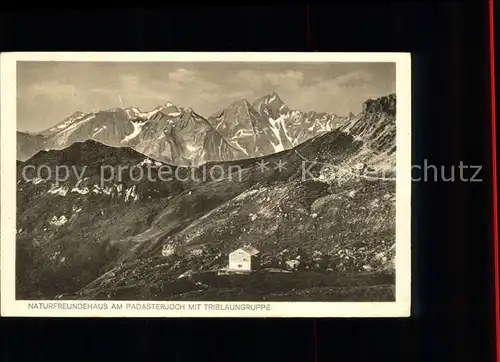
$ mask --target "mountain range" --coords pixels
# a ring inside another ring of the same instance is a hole
[[[183,108],[168,102],[146,113],[135,107],[119,108],[89,113],[75,112],[56,125],[42,132],[35,134],[24,132],[17,132],[17,159],[24,161],[43,149],[62,149],[74,143],[92,139],[108,145],[117,147],[128,146],[142,153],[168,163],[179,165],[198,165],[212,161],[224,161],[263,156],[294,147],[308,139],[322,133],[332,130],[347,119],[329,113],[305,112],[290,109],[276,93],[270,93],[250,103],[244,99],[238,100],[210,116],[204,117],[191,108]]]
[[[335,116],[296,114],[271,95],[253,103],[239,101],[207,118],[169,104],[145,115],[136,109],[116,110],[89,115],[75,114],[62,124],[38,135],[67,146],[62,149],[43,150],[24,161],[18,161],[17,202],[16,299],[190,300],[394,301],[394,279],[396,195],[395,173],[396,149],[396,96],[392,94],[364,102],[363,111],[334,127]],[[229,252],[246,245],[252,245],[261,251],[262,268],[248,275],[223,274]],[[174,160],[189,159],[195,154],[207,164],[187,168],[138,151],[151,141],[155,135],[163,140],[176,140],[182,145],[200,145],[201,150],[176,147],[168,148]],[[132,178],[122,167],[118,178],[103,179],[102,165],[148,167],[156,177],[161,166],[167,165],[181,177],[164,182]],[[21,171],[27,166],[44,165],[52,170],[61,165],[73,165],[77,171],[60,183],[41,177],[32,168],[23,178]],[[204,167],[214,167],[228,171],[232,165],[241,168],[240,178],[226,177],[217,179],[185,178],[188,173],[202,174]],[[93,139],[78,139],[76,130],[97,132]],[[114,146],[108,144],[110,139],[121,140],[135,131],[138,135]],[[226,160],[207,161],[221,150],[223,144]],[[115,134],[122,124],[137,124],[122,134]],[[245,157],[236,159],[240,148]],[[304,164],[310,177],[304,179]],[[172,120],[174,129],[165,131]],[[164,131],[155,133],[153,126]],[[98,139],[99,133],[108,140]]]

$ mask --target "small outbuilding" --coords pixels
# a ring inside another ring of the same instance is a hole
[[[229,254],[229,269],[236,271],[250,271],[259,267],[260,265],[259,250],[251,246],[245,246],[234,251]]]

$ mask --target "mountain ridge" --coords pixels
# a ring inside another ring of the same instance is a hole
[[[76,111],[55,125],[35,135],[28,135],[18,132],[18,158],[22,161],[33,155],[37,150],[63,148],[74,142],[89,139],[95,139],[112,146],[128,145],[142,152],[168,163],[192,164],[265,155],[284,149],[288,149],[322,132],[333,129],[337,123],[341,123],[343,119],[323,113],[294,111],[287,106],[275,91],[258,98],[251,103],[246,99],[237,99],[225,108],[207,117],[203,117],[191,108],[180,107],[169,101],[146,112],[135,106],[130,106],[123,108],[117,107],[106,110],[87,113]],[[213,127],[219,135],[212,132],[207,135],[207,141],[202,137],[190,139],[174,139],[167,136],[174,126],[190,119],[201,120],[209,127]],[[208,150],[203,150],[204,144],[211,145]],[[219,141],[219,136],[225,139]]]

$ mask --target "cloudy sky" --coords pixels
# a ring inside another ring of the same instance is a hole
[[[306,111],[325,111],[343,115],[360,112],[363,100],[395,92],[395,63],[223,63],[219,62],[189,63],[59,62],[18,62],[17,75],[17,126],[18,130],[35,132],[45,130],[76,111],[88,112],[119,107],[137,106],[145,112],[169,101],[183,107],[190,107],[206,117],[236,100],[245,98],[251,102],[262,95],[275,91],[291,108]]]

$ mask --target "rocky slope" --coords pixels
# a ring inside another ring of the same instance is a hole
[[[217,130],[213,128],[207,120],[190,108],[186,109],[178,109],[174,112],[168,113],[161,111],[143,120],[139,120],[141,128],[134,137],[129,136],[125,143],[140,152],[151,156],[163,161],[178,165],[198,165],[213,160],[236,159],[244,157],[244,153],[230,145]]]
[[[85,178],[73,176],[56,186],[53,180],[38,178],[32,169],[27,180],[20,177],[18,184],[17,298],[207,300],[394,300],[395,184],[393,177],[376,173],[380,164],[365,157],[359,167],[362,154],[383,155],[387,164],[392,165],[395,128],[393,109],[395,99],[391,96],[367,102],[365,110],[342,129],[323,133],[291,149],[265,156],[222,162],[210,162],[200,167],[181,167],[166,165],[128,148],[115,148],[91,141],[75,144],[61,151],[41,152],[26,162],[17,164],[19,173],[26,165],[73,165],[78,172],[85,169]],[[228,252],[245,245],[252,245],[261,251],[262,269],[247,275],[236,275],[226,272]],[[103,165],[136,167],[151,172],[152,177],[137,180],[126,171],[114,171],[114,177],[99,171]],[[164,165],[183,177],[158,182],[158,172]],[[207,170],[217,169],[220,177],[202,177]],[[248,118],[251,109],[245,102],[243,115]],[[260,168],[259,163],[267,164],[267,168]]]
[[[235,102],[207,119],[190,108],[186,109],[175,105],[169,102],[148,112],[144,112],[135,107],[121,108],[89,113],[76,112],[54,126],[38,135],[29,136],[38,138],[31,143],[26,134],[18,133],[18,159],[23,161],[43,149],[62,149],[74,143],[92,139],[108,145],[118,147],[127,146],[162,161],[180,165],[199,165],[206,162],[234,160],[261,156],[289,149],[314,136],[334,129],[344,119],[324,113],[292,111],[274,92],[255,101],[253,105],[243,99]]]
[[[257,157],[289,149],[317,135],[336,129],[338,125],[346,121],[346,118],[342,118],[332,114],[313,112],[304,112],[290,109],[277,94],[273,92],[256,100],[251,104],[245,100],[238,101],[208,118],[214,126],[228,141],[233,143],[238,148],[242,149],[248,157]]]
[[[367,100],[363,105],[363,112],[357,116],[352,117],[346,122],[339,127],[340,130],[352,135],[357,140],[365,140],[364,145],[355,158],[360,162],[365,162],[375,166],[380,169],[384,169],[389,171],[394,169],[396,160],[395,154],[396,148],[396,94],[390,94],[390,95],[376,99]]]

